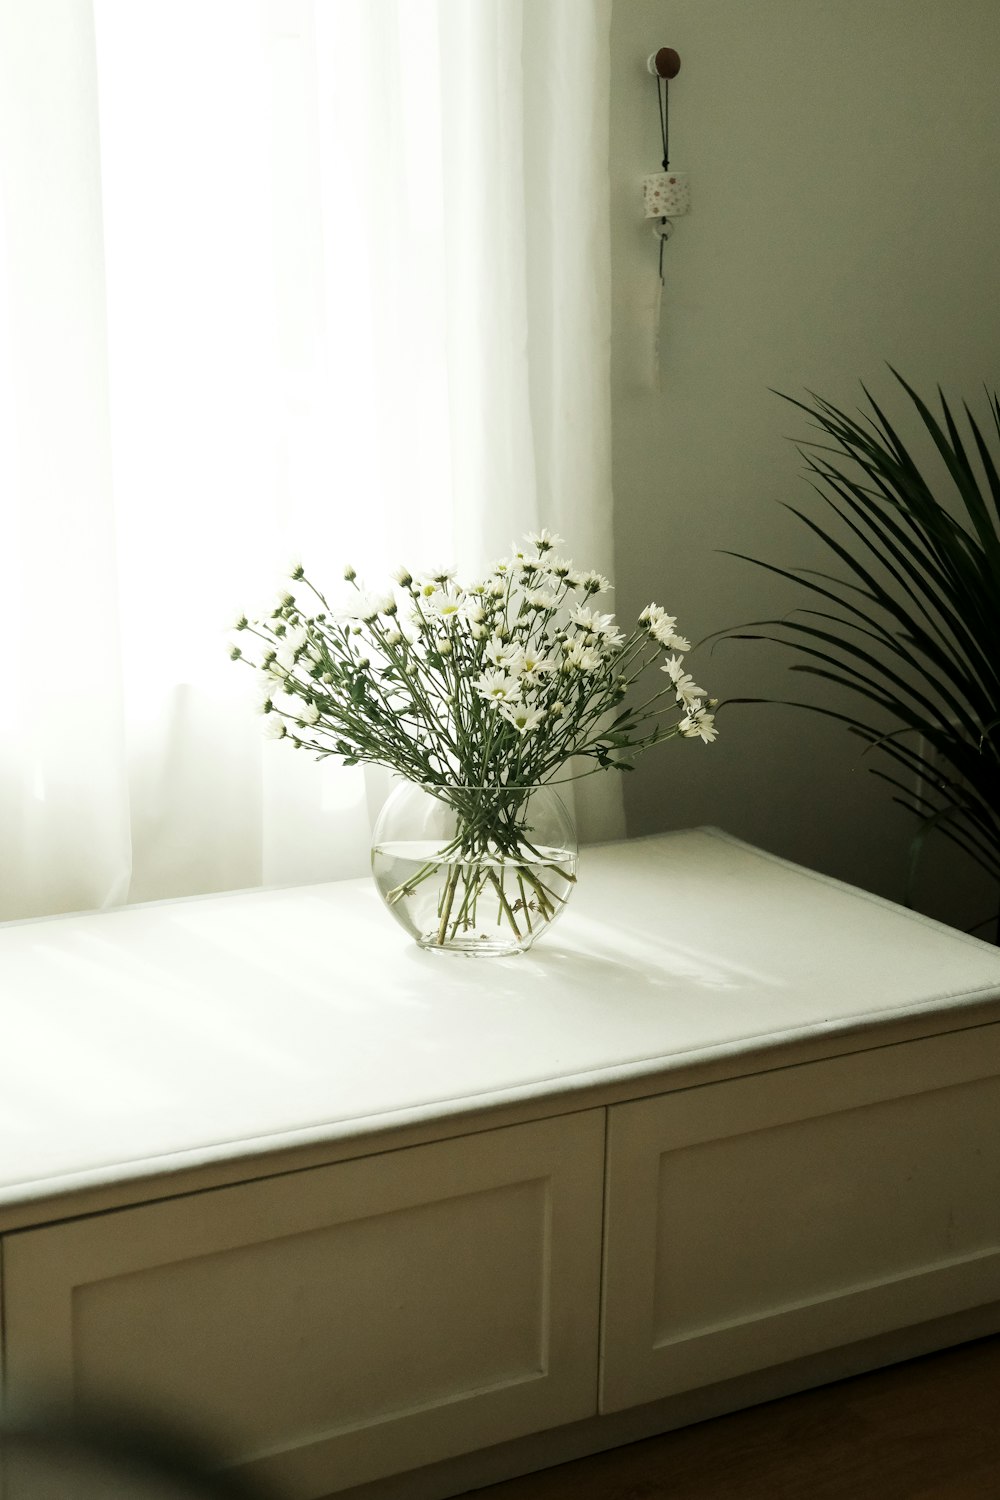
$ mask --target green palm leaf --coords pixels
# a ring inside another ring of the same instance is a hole
[[[811,392],[808,400],[782,397],[808,417],[817,436],[798,444],[814,492],[826,508],[819,518],[802,508],[786,507],[834,558],[837,571],[781,567],[765,560],[732,553],[804,588],[812,606],[726,633],[729,639],[765,639],[795,653],[790,667],[818,684],[815,701],[778,700],[841,721],[875,758],[872,771],[895,790],[894,800],[920,821],[911,852],[915,861],[932,829],[952,841],[995,879],[1000,880],[1000,532],[1000,395],[987,393],[993,431],[987,434],[964,402],[958,417],[939,388],[937,413],[897,371],[892,370],[942,477],[927,478],[900,433],[863,386],[869,409],[852,416]],[[831,706],[822,696],[831,687],[859,702],[858,715]]]

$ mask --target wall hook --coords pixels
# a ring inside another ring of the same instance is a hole
[[[662,47],[648,57],[647,62],[647,68],[650,73],[664,80],[670,80],[676,77],[680,70],[681,64],[680,56],[674,49],[667,47]]]

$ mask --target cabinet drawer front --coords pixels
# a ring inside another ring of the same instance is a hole
[[[1000,1027],[991,1026],[614,1107],[610,1109],[601,1410],[614,1411],[1000,1299]]]
[[[145,1411],[203,1434],[225,1461],[290,1497],[312,1497],[595,1413],[604,1111],[589,1111],[10,1235],[4,1240],[8,1393],[17,1400],[37,1393]]]

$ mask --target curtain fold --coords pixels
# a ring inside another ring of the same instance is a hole
[[[369,821],[387,789],[384,775],[309,760],[260,738],[249,676],[226,658],[229,620],[267,600],[293,552],[322,580],[336,580],[346,560],[376,581],[398,562],[456,561],[467,572],[489,563],[526,530],[545,523],[565,535],[578,562],[611,572],[608,155],[609,0],[93,0],[0,0],[0,423],[8,682],[0,740],[0,918],[250,886],[336,878],[366,871]],[[581,782],[578,803],[585,838],[622,832],[619,789],[603,777]]]
[[[70,0],[41,0],[30,8],[6,0],[0,8],[0,465],[0,588],[4,625],[5,690],[0,696],[0,916],[23,916],[110,904],[127,897],[131,864],[116,546],[111,474],[101,189],[93,20],[89,5]]]

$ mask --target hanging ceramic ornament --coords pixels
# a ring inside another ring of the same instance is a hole
[[[663,47],[647,59],[647,69],[656,78],[663,154],[661,171],[645,176],[642,183],[645,217],[652,222],[653,234],[659,245],[658,267],[652,306],[652,376],[654,385],[659,386],[660,370],[660,341],[662,310],[664,247],[673,230],[675,220],[690,210],[690,185],[688,175],[671,168],[669,156],[669,83],[680,71],[680,57],[674,49]]]

